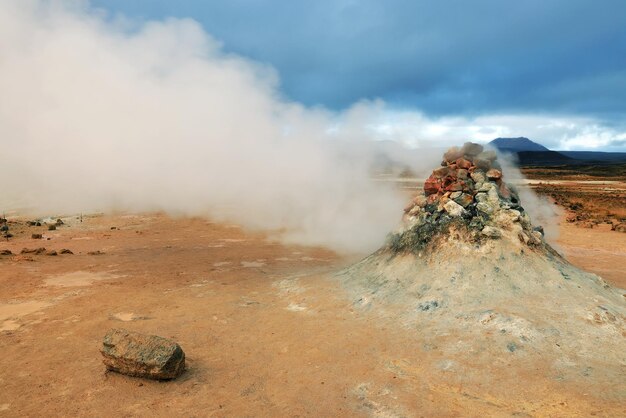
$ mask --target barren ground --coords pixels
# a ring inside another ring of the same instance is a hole
[[[610,390],[623,396],[607,395],[556,375],[549,364],[528,364],[516,353],[493,348],[494,366],[491,370],[472,369],[471,358],[450,360],[406,326],[379,317],[374,313],[355,312],[342,287],[328,274],[355,261],[323,249],[287,246],[267,241],[263,234],[246,232],[233,225],[217,224],[198,219],[176,219],[155,215],[87,216],[82,223],[73,216],[54,232],[42,227],[15,226],[16,237],[0,246],[17,254],[24,247],[68,248],[74,255],[26,255],[0,256],[0,388],[0,416],[503,416],[620,416],[626,401],[626,386]],[[176,382],[153,382],[105,372],[98,350],[105,332],[113,326],[174,338],[187,353],[188,369]],[[610,225],[588,229],[562,221],[559,244],[570,261],[620,287],[626,288],[626,234],[610,230]],[[483,374],[491,384],[479,388],[467,383],[466,376]],[[30,239],[33,232],[42,232],[44,240]]]

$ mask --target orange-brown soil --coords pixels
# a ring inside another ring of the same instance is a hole
[[[410,416],[617,416],[622,413],[626,396],[615,396],[621,388],[611,388],[612,396],[603,392],[600,378],[583,385],[559,374],[551,365],[525,361],[523,355],[497,347],[485,347],[483,353],[470,352],[452,359],[409,327],[371,312],[354,310],[342,287],[328,274],[356,261],[323,249],[281,245],[267,240],[262,234],[246,232],[235,226],[194,219],[172,219],[161,215],[139,216],[88,216],[82,223],[73,217],[55,231],[14,224],[15,238],[0,245],[16,254],[24,247],[68,248],[74,255],[26,255],[0,256],[0,388],[0,416]],[[187,354],[188,370],[174,382],[154,382],[106,372],[99,353],[103,335],[112,326],[169,337],[179,342]],[[602,229],[589,230],[598,245],[577,236],[571,225],[564,224],[560,242],[574,262],[623,285],[623,261],[624,240],[618,249],[601,257],[593,252],[609,246],[607,238],[626,236]],[[473,358],[493,355],[493,367],[487,370],[474,367]],[[441,344],[462,344],[450,335],[440,335]],[[489,384],[480,387],[472,384],[476,375]],[[31,232],[43,232],[44,240],[31,240]]]

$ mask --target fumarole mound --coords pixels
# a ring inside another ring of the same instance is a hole
[[[360,262],[340,272],[337,277],[349,292],[356,308],[386,318],[417,333],[427,347],[434,347],[453,364],[465,363],[472,370],[486,370],[511,354],[531,368],[544,363],[556,376],[588,379],[583,383],[601,385],[621,383],[613,387],[615,396],[625,396],[623,378],[626,374],[626,292],[612,287],[597,276],[574,267],[545,242],[541,228],[533,226],[514,187],[507,184],[494,152],[484,150],[479,144],[467,143],[462,147],[449,149],[444,155],[442,165],[425,181],[423,194],[417,195],[405,209],[401,228],[390,234],[385,244],[377,251]]]

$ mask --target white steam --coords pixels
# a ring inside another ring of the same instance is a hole
[[[0,176],[3,180],[0,205],[27,208],[35,212],[69,213],[93,210],[164,210],[171,214],[208,216],[239,222],[249,227],[279,230],[285,240],[308,244],[323,244],[339,250],[357,251],[375,248],[399,219],[404,200],[388,184],[371,182],[368,170],[372,155],[362,137],[366,131],[358,106],[340,115],[303,107],[279,98],[276,77],[272,69],[221,51],[219,44],[191,20],[170,20],[129,27],[127,22],[108,22],[85,5],[65,2],[3,2],[0,6],[0,138],[2,149]]]

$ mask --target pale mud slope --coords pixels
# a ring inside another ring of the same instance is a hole
[[[595,383],[606,384],[605,391],[610,394],[612,385],[616,385],[614,395],[624,396],[626,371],[626,292],[608,285],[598,276],[579,270],[554,253],[531,249],[507,240],[491,241],[480,247],[456,240],[450,240],[439,245],[437,251],[420,255],[396,254],[383,250],[345,270],[337,277],[350,292],[355,307],[397,321],[398,325],[434,344],[454,359],[471,360],[473,367],[488,369],[508,357],[506,351],[513,353],[527,365],[547,362],[556,373],[585,380],[585,373],[593,372]],[[485,385],[487,376],[483,375],[473,383]],[[453,343],[440,344],[441,339],[452,338]]]

